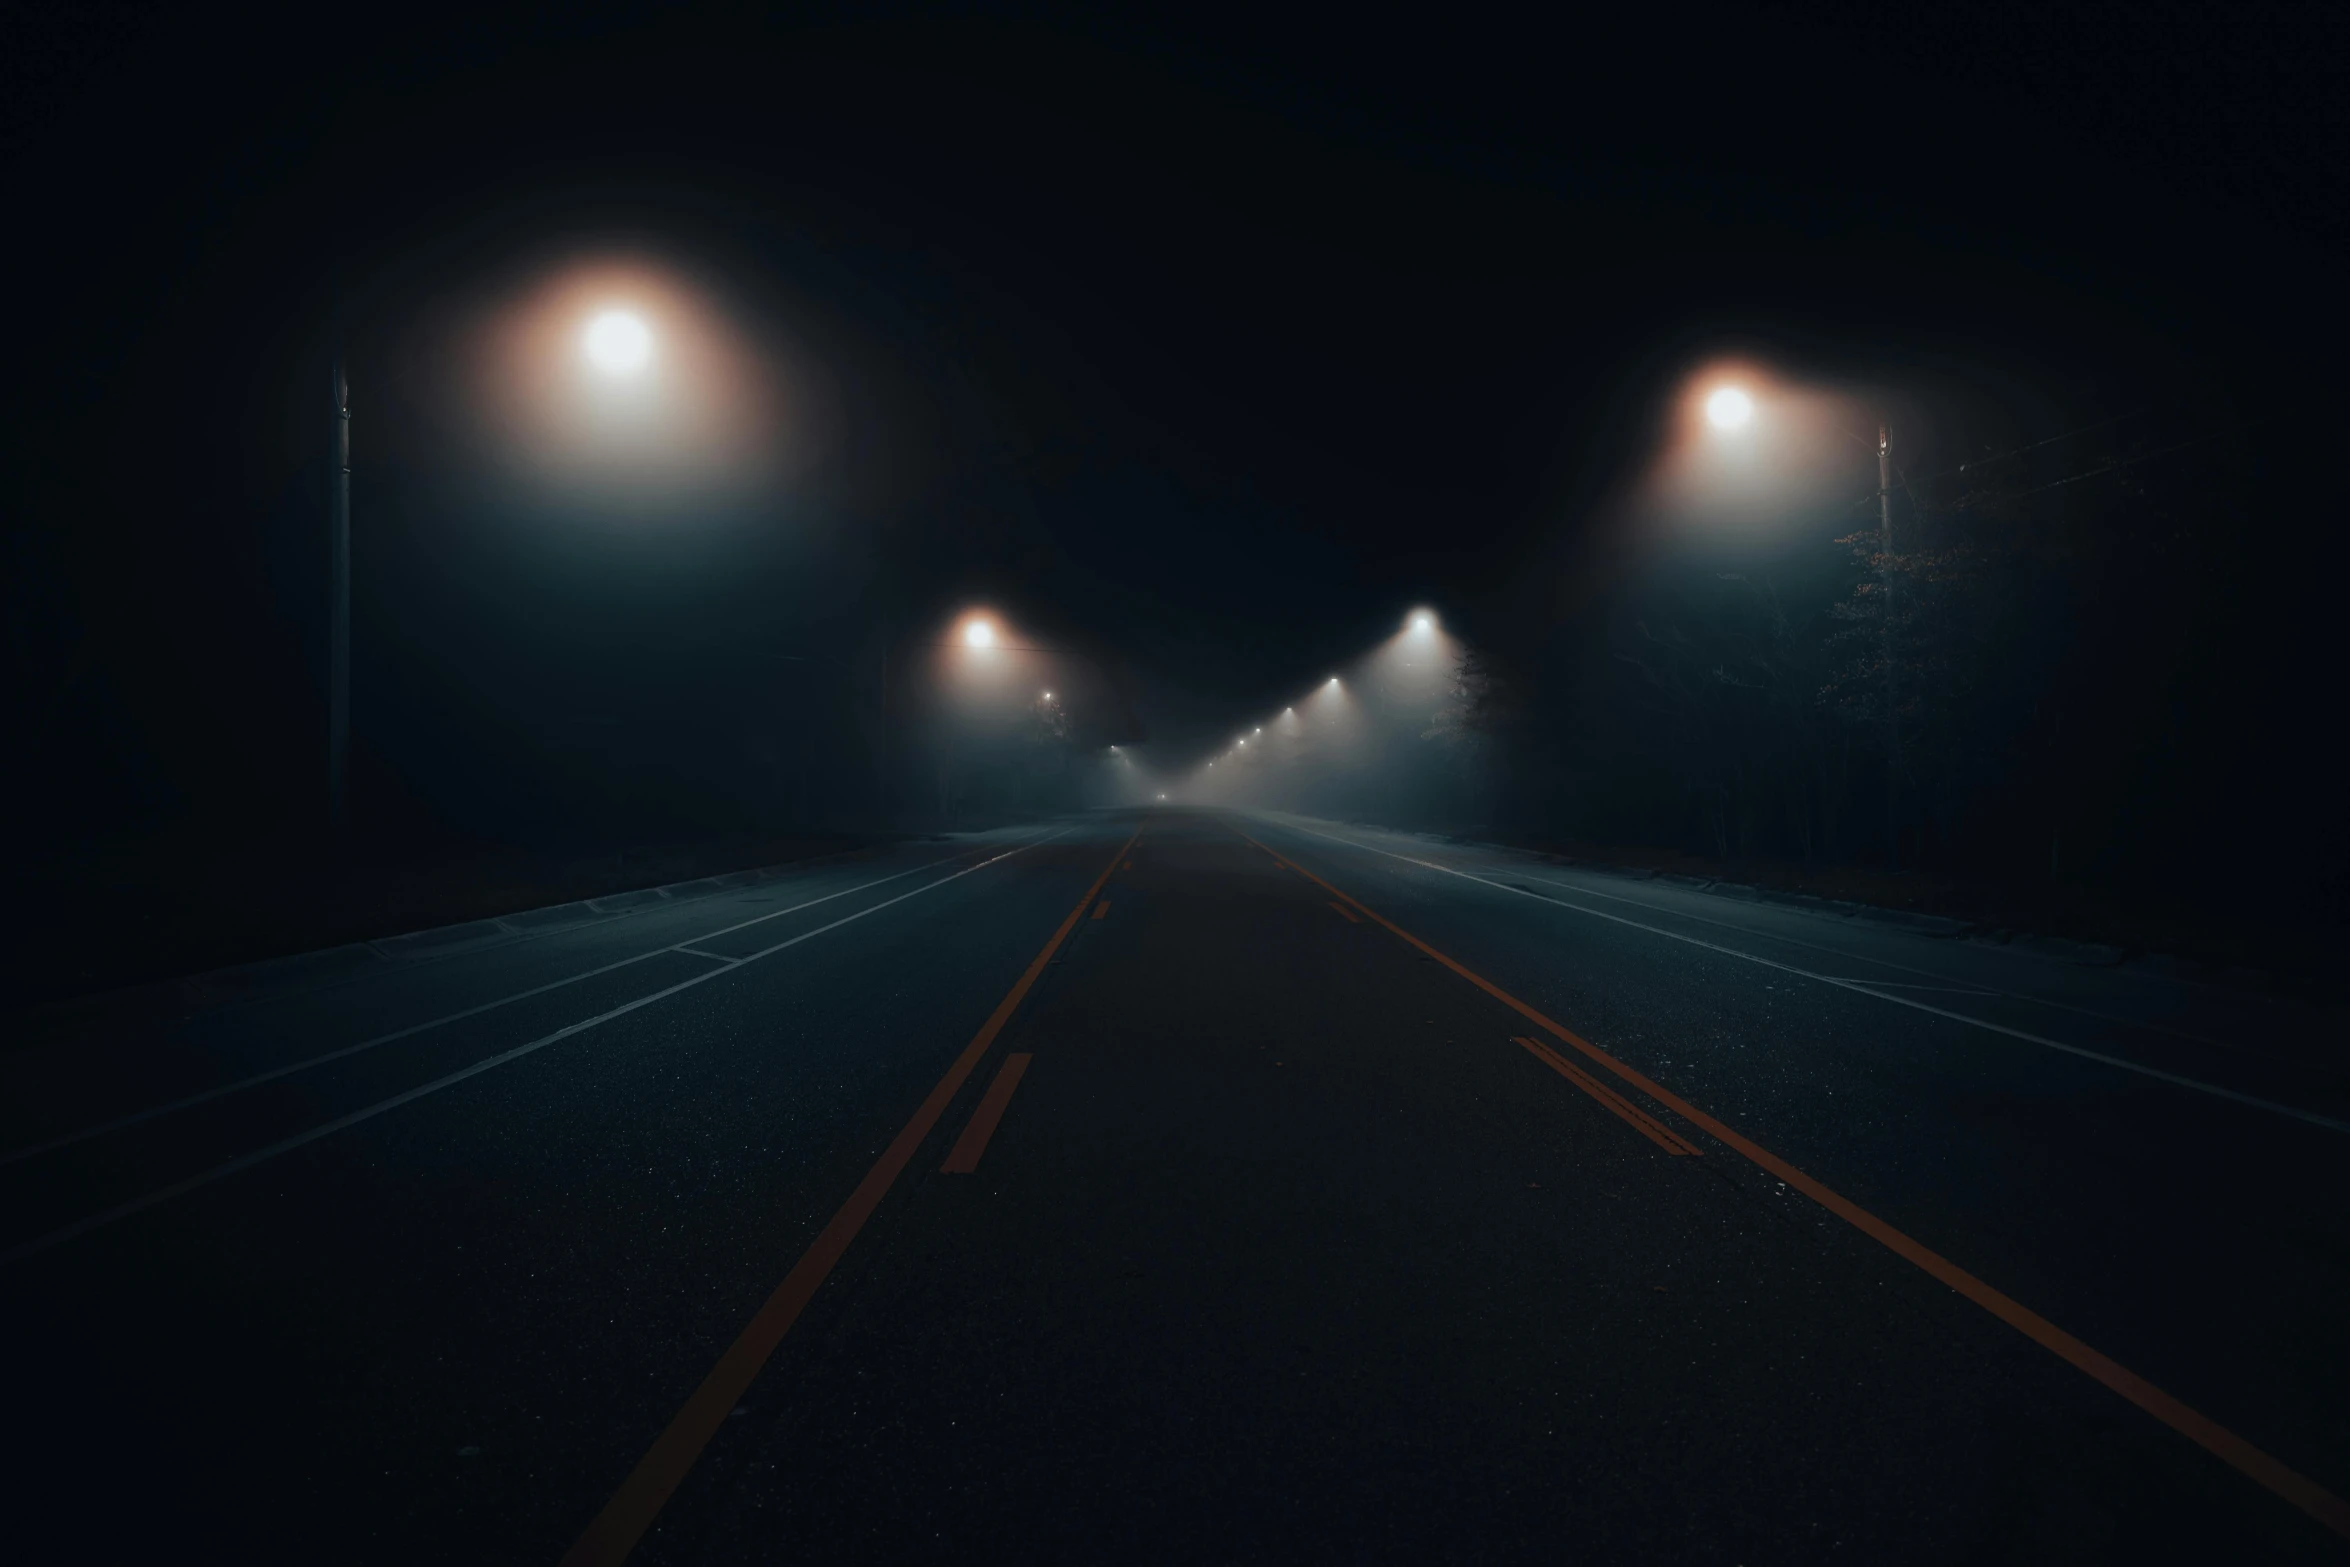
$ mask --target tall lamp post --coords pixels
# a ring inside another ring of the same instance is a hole
[[[1876,441],[1880,530],[1878,552],[1883,651],[1885,666],[1887,771],[1886,798],[1889,863],[1899,864],[1899,792],[1901,753],[1898,711],[1899,691],[1896,626],[1894,618],[1893,527],[1890,503],[1892,480],[1889,425],[1880,420]],[[1751,422],[1756,407],[1750,394],[1738,386],[1721,386],[1709,395],[1704,406],[1708,422],[1725,434],[1740,431]]]
[[[1893,532],[1890,506],[1891,479],[1889,427],[1880,421],[1877,441],[1880,523],[1879,552],[1887,705],[1886,709],[1888,862],[1897,868],[1900,856],[1898,795],[1901,769],[1898,697],[1899,693],[1892,556]]]
[[[350,406],[338,304],[330,384],[328,523],[328,804],[331,829],[338,840],[348,835],[350,820],[351,649]],[[652,331],[643,318],[627,310],[606,309],[585,322],[579,341],[583,357],[600,373],[614,378],[633,375],[650,364],[655,346]]]
[[[348,783],[350,730],[350,414],[343,354],[338,340],[333,357],[330,387],[328,705],[328,777],[330,830],[339,839],[347,834],[349,819]]]

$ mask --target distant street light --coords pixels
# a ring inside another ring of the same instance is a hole
[[[958,650],[960,675],[1000,697],[1004,686],[991,682],[1006,681],[1014,673],[1015,655],[1041,655],[1090,668],[1110,683],[1098,658],[1069,647],[1016,639],[1020,634],[1018,626],[998,624],[993,611],[968,607],[953,621],[943,637],[899,645]],[[1068,705],[1056,689],[1039,689],[1037,700],[1022,711],[1044,714],[1062,726],[1054,732],[1066,741],[1071,717]],[[888,726],[889,656],[885,650],[883,662],[884,707],[882,724],[885,764]],[[1081,712],[1089,701],[1082,691],[1078,699]],[[1058,673],[1078,673],[1064,666],[1054,666]],[[1131,758],[1120,757],[1131,766]]]

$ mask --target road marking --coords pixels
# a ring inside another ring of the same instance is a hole
[[[625,1560],[846,1251],[1104,885],[1119,861],[1114,856],[888,1147],[564,1557],[561,1567],[615,1567]],[[1120,855],[1140,836],[1139,827]]]
[[[1109,911],[1110,906],[1108,900],[1103,900],[1094,907],[1091,918],[1098,921],[1104,919]]]
[[[681,945],[673,949],[680,953],[706,959],[730,966],[738,965],[745,960],[704,951],[697,947]]]
[[[2065,1053],[2180,1087],[2341,1133],[2350,1133],[2350,1122],[2261,1097],[1899,995],[1889,994],[1872,982],[1852,980],[1808,970],[1755,954],[1421,859],[1287,823],[1297,831],[1486,886],[1839,988]]]
[[[1350,923],[1358,924],[1362,923],[1361,919],[1342,904],[1332,900],[1328,906],[1337,912]]]
[[[1667,917],[1700,923],[1773,942],[1945,981],[1953,976],[1882,957],[1874,957],[1792,936],[1758,931],[1752,927],[1688,911],[1667,908],[1652,901],[1565,882],[1530,872],[1527,877],[1541,885],[1639,908]],[[2135,1031],[2162,1035],[2212,1049],[2311,1070],[2338,1074],[2339,1069],[2317,1062],[2142,1019],[2135,1019],[2051,997],[1995,988],[1986,992],[2020,1003],[2090,1017]],[[1376,846],[1327,834],[1313,834],[1377,852]],[[2107,970],[2144,981],[2152,978],[2127,968]],[[1314,832],[1294,820],[1275,817],[1294,831]],[[2274,999],[2233,993],[2238,1000],[2250,999],[2274,1006]],[[2207,990],[2212,988],[2200,982],[2173,980],[2168,982]]]
[[[1747,1159],[2136,1406],[2341,1535],[2350,1538],[2350,1504],[2172,1396],[1678,1096],[1246,833],[1238,834],[1282,865],[1354,907],[1363,915]]]
[[[1575,1066],[1546,1045],[1527,1037],[1513,1035],[1513,1040],[1653,1142],[1675,1156],[1698,1156],[1701,1151],[1638,1107]]]
[[[1,1167],[184,1110],[294,1074],[473,1017],[686,948],[683,942],[653,949],[480,1004],[263,1071],[220,1086],[0,1153]],[[688,938],[688,943],[705,941],[867,890],[963,858],[965,854],[952,855]],[[1058,831],[1033,841],[1040,844],[1062,834]]]
[[[133,1199],[128,1200],[0,1252],[0,1266],[10,1265],[176,1198],[581,1033],[761,959],[972,874],[1048,840],[1039,839],[746,956],[735,966],[711,969],[435,1079]]]
[[[942,1173],[974,1173],[1011,1100],[1013,1094],[1033,1058],[1029,1053],[1014,1053],[1009,1055],[977,1106],[941,1168]]]
[[[1133,862],[1130,860],[1123,862],[1121,870],[1131,871],[1133,868]]]

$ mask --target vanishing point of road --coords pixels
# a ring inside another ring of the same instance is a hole
[[[818,1561],[2322,1561],[2350,1556],[2350,1074],[2339,1010],[1370,828],[1281,816],[1158,810],[931,840],[384,945],[367,955],[143,990],[12,1019],[0,1073],[0,1316],[9,1346],[11,1561],[686,1563]]]

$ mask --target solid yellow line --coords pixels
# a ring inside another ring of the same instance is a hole
[[[1010,1054],[978,1104],[941,1168],[942,1173],[974,1173],[1033,1057],[1030,1053],[1015,1052]]]
[[[562,1567],[614,1567],[626,1559],[894,1183],[1119,863],[1115,855],[874,1165],[564,1557]],[[1140,835],[1140,828],[1118,852],[1121,857]]]
[[[1674,1156],[1698,1156],[1700,1151],[1635,1105],[1567,1061],[1541,1042],[1521,1036],[1513,1040],[1655,1144]]]
[[[2350,1504],[1792,1165],[1703,1112],[1327,882],[1247,834],[1238,834],[1282,865],[1344,901],[1387,930],[1704,1131],[2067,1362],[2344,1537],[2350,1538]]]

